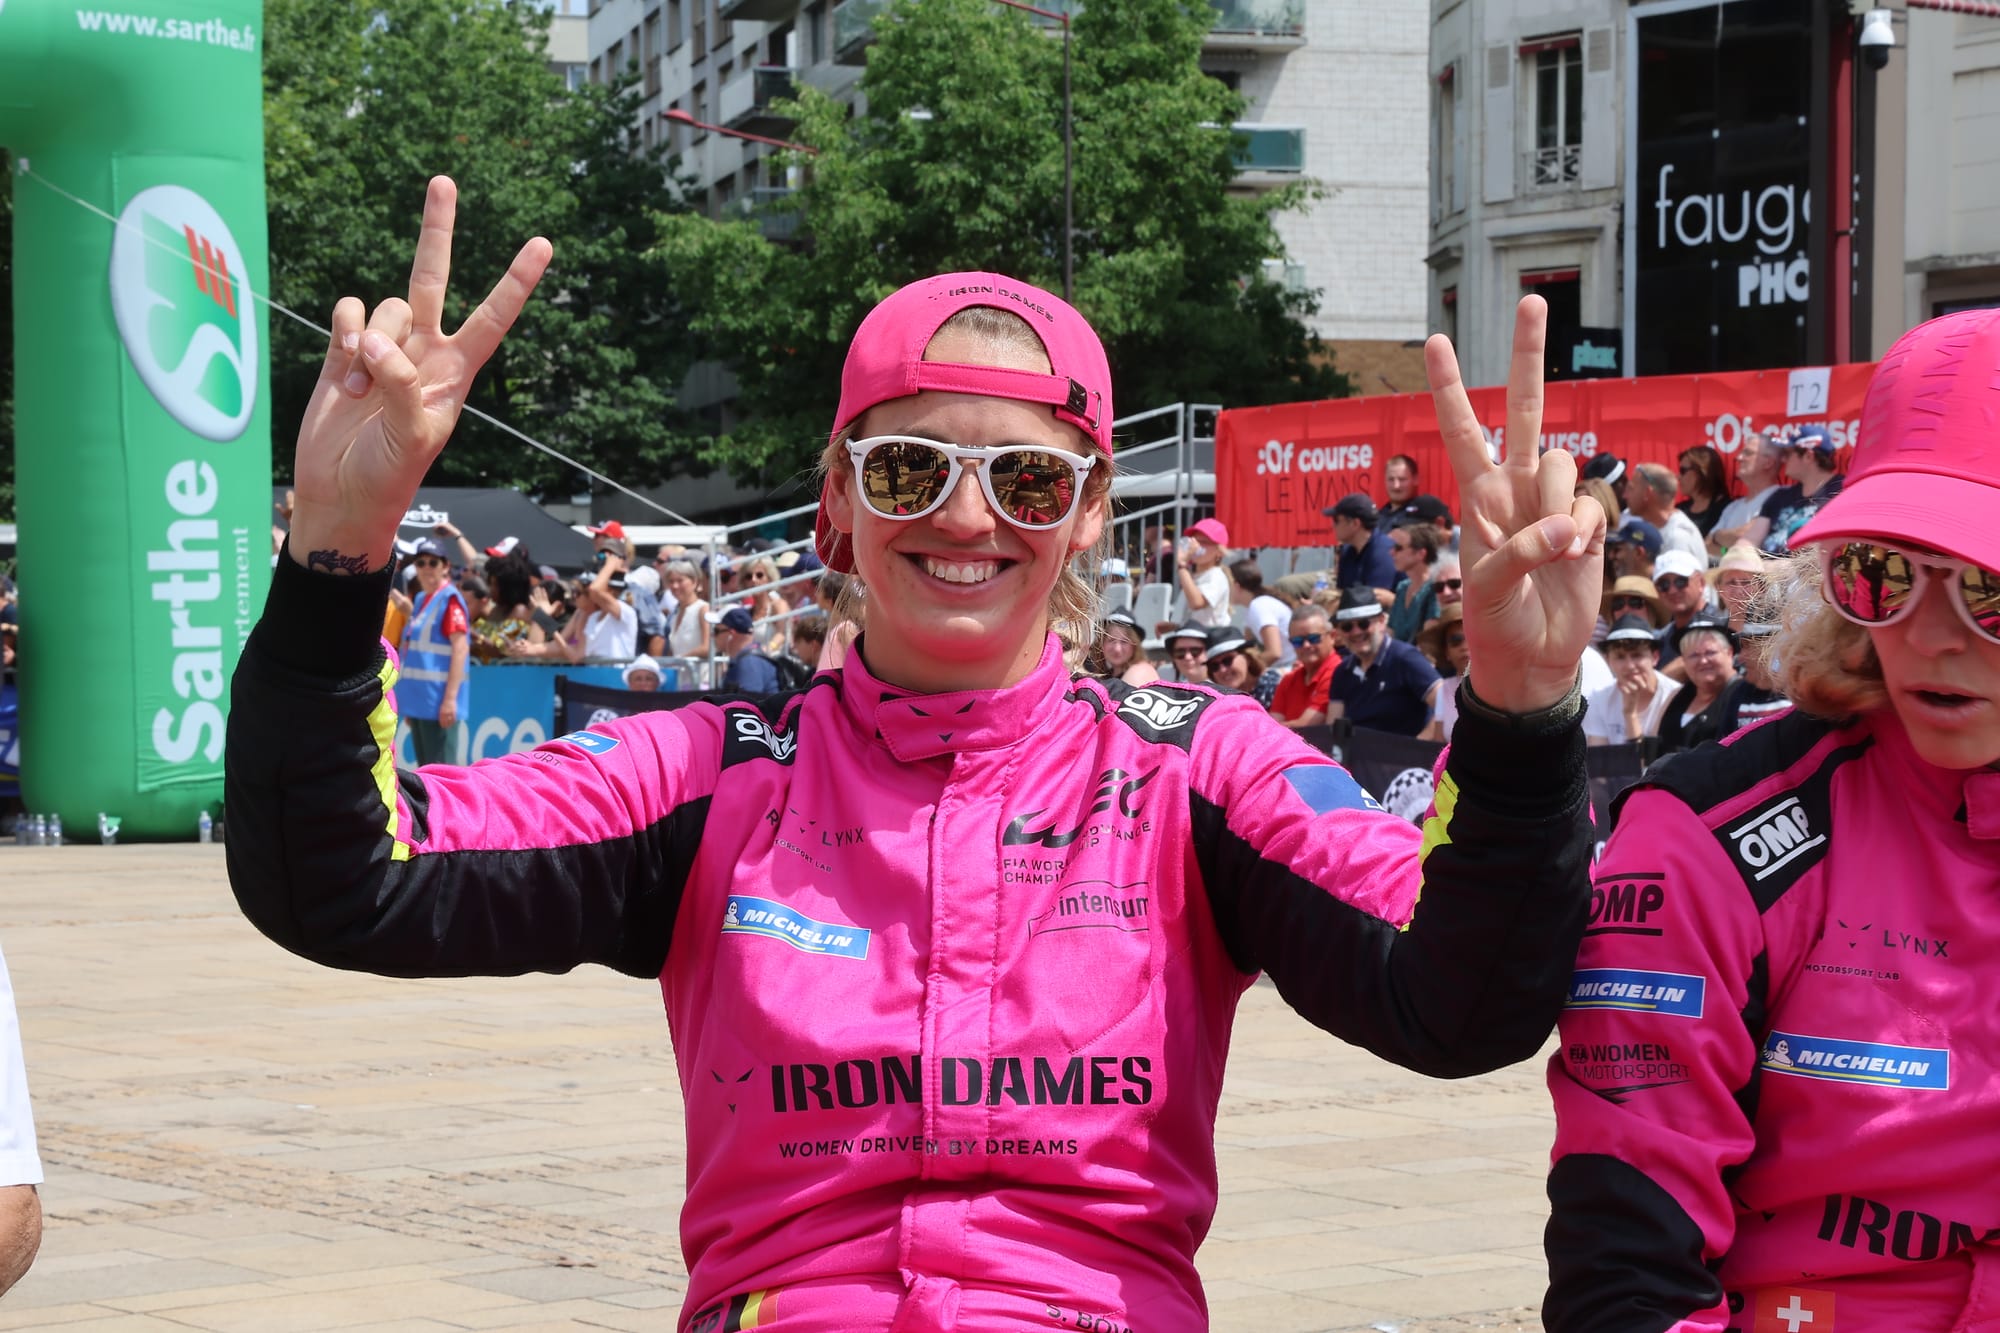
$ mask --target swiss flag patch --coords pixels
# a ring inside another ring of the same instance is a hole
[[[1825,1333],[1835,1327],[1835,1298],[1832,1292],[1779,1287],[1761,1290],[1757,1293],[1753,1333]]]

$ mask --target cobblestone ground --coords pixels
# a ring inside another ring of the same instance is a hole
[[[685,1281],[675,1228],[685,1166],[678,1091],[657,990],[592,968],[563,979],[397,982],[316,968],[263,941],[234,911],[217,846],[0,849],[0,940],[14,978],[47,1172],[45,1245],[33,1271],[0,1305],[0,1330],[435,1333],[453,1330],[672,1329]],[[1541,1282],[1542,1178],[1551,1128],[1537,1063],[1450,1085],[1406,1075],[1309,1029],[1264,985],[1244,1000],[1218,1132],[1223,1201],[1200,1261],[1218,1331],[1385,1330],[1418,1333],[1533,1329]]]

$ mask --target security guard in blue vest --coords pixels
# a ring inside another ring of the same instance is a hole
[[[402,663],[396,694],[398,710],[408,722],[417,765],[460,761],[460,723],[468,707],[469,613],[463,597],[450,580],[449,554],[443,543],[428,537],[418,542],[413,560],[419,587],[400,650]]]

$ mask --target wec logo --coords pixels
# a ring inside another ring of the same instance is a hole
[[[1155,732],[1164,733],[1182,725],[1200,709],[1203,701],[1198,697],[1183,699],[1149,689],[1141,689],[1131,694],[1120,707],[1119,714],[1131,721],[1142,724]]]
[[[253,303],[241,285],[248,265],[223,217],[201,196],[179,185],[160,185],[135,194],[122,211],[112,249],[109,277],[110,297],[119,334],[135,372],[168,414],[194,434],[219,443],[234,440],[246,429],[256,403],[259,344]]]

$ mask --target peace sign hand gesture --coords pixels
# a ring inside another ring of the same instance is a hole
[[[450,438],[475,376],[495,351],[549,264],[553,248],[542,237],[528,241],[488,297],[451,336],[441,329],[450,266],[457,188],[443,176],[430,180],[407,298],[384,300],[365,321],[362,301],[343,297],[334,308],[328,352],[300,429],[294,472],[295,507],[291,525],[291,558],[309,568],[356,575],[380,569],[389,559],[398,525],[430,465]]]
[[[1595,499],[1573,496],[1577,466],[1567,450],[1540,451],[1547,306],[1541,298],[1528,295],[1517,308],[1507,395],[1504,462],[1492,463],[1448,338],[1434,335],[1424,347],[1439,426],[1458,482],[1462,513],[1461,554],[1465,630],[1477,696],[1492,707],[1512,713],[1531,713],[1556,705],[1576,683],[1580,660],[1595,625],[1602,593],[1602,561],[1607,518]]]

